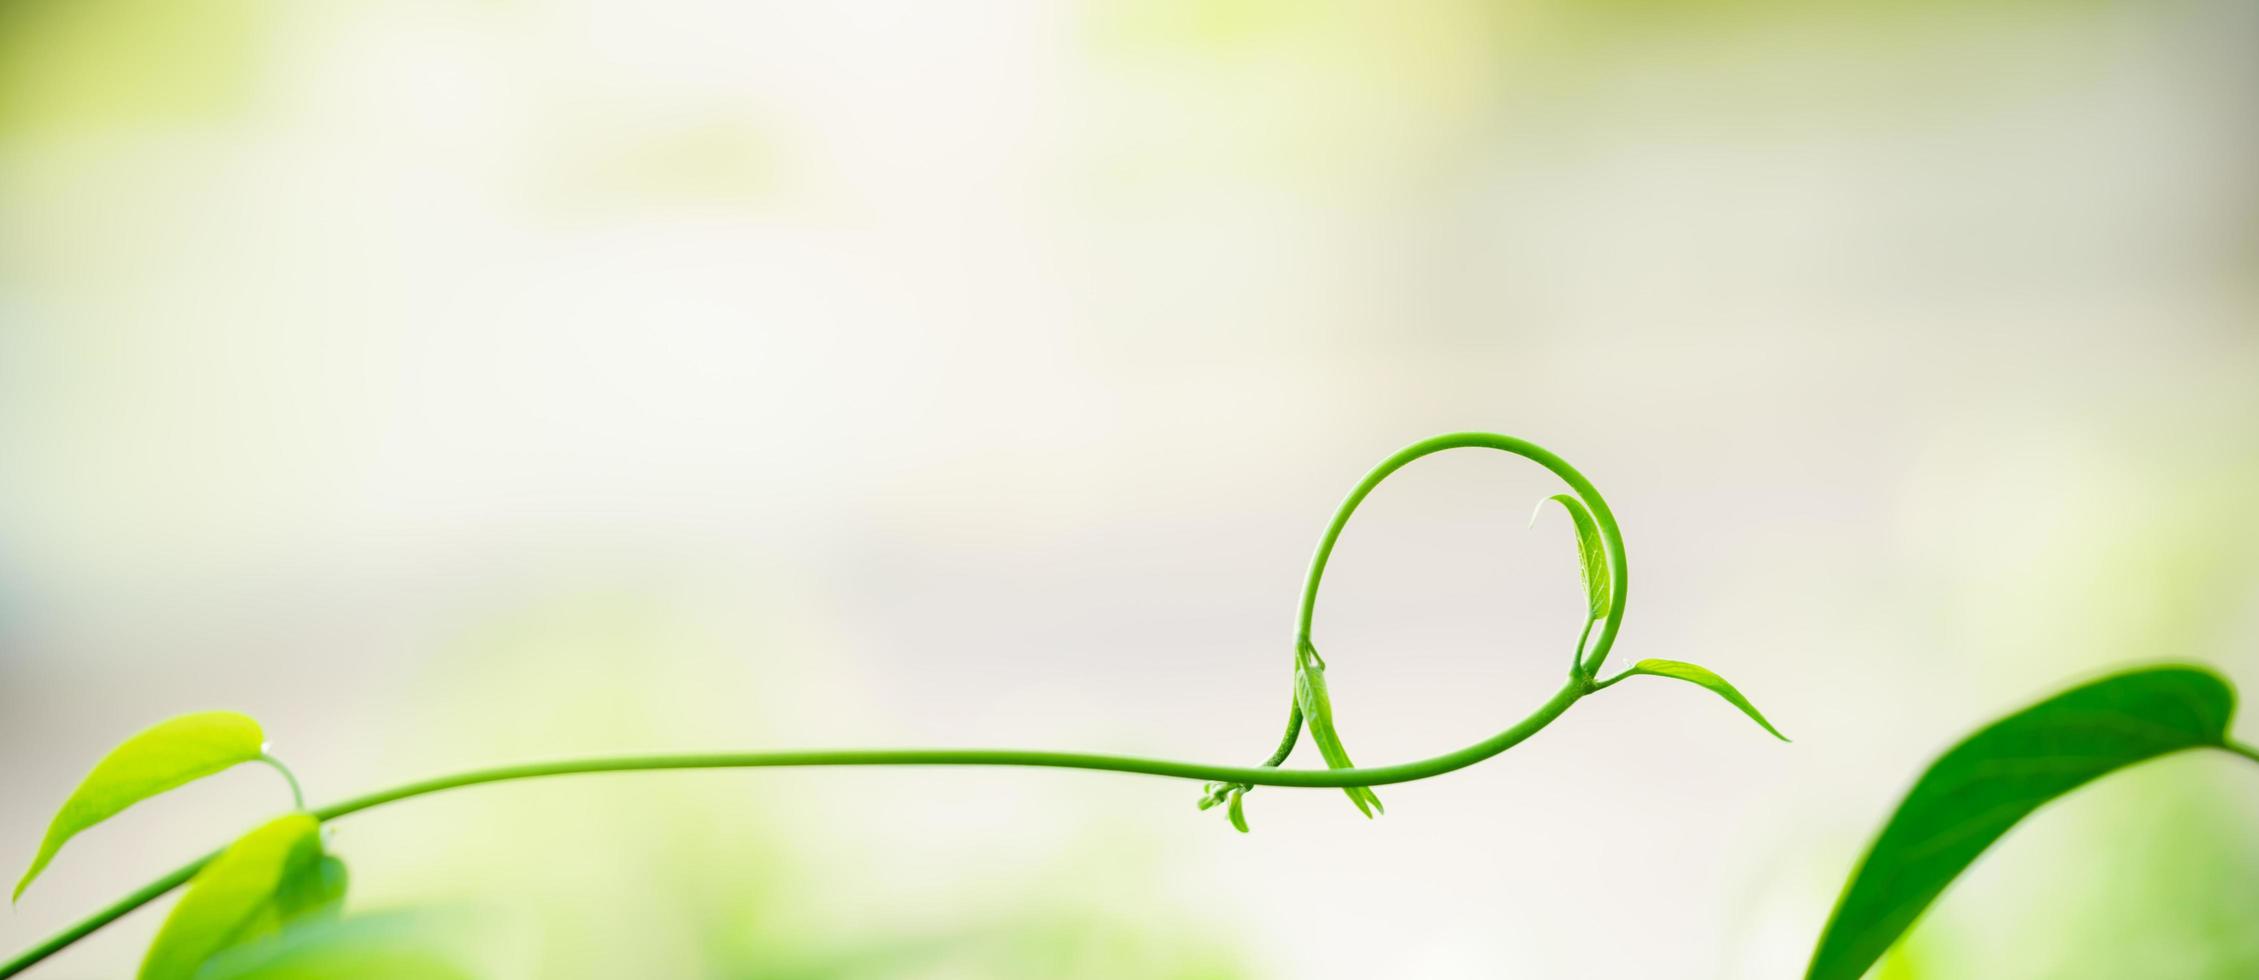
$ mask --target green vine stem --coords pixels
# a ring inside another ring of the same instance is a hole
[[[1469,746],[1419,761],[1377,767],[1281,769],[1305,721],[1298,705],[1290,714],[1287,733],[1275,754],[1259,766],[1229,766],[1115,755],[1016,749],[886,749],[648,755],[588,758],[487,768],[429,779],[356,797],[309,812],[324,823],[387,804],[464,787],[564,775],[647,771],[836,766],[971,766],[1052,768],[1140,774],[1203,781],[1243,789],[1258,786],[1350,789],[1415,781],[1441,775],[1481,762],[1522,743],[1599,687],[1593,679],[1613,643],[1623,615],[1627,573],[1621,536],[1612,513],[1590,482],[1557,455],[1524,440],[1490,433],[1464,432],[1430,438],[1397,452],[1367,474],[1338,508],[1313,557],[1301,597],[1296,634],[1297,657],[1309,645],[1318,590],[1336,542],[1355,508],[1387,477],[1416,459],[1453,448],[1489,448],[1528,458],[1560,477],[1591,510],[1604,541],[1614,598],[1589,651],[1575,661],[1565,684],[1520,722]],[[0,980],[15,975],[186,882],[215,855],[206,855],[140,888],[0,966]]]
[[[1622,620],[1628,577],[1623,541],[1613,513],[1599,493],[1585,477],[1557,455],[1525,440],[1493,433],[1465,432],[1435,436],[1404,448],[1375,467],[1356,486],[1338,508],[1316,550],[1305,581],[1298,612],[1296,640],[1302,644],[1310,643],[1319,587],[1337,541],[1355,510],[1383,480],[1417,459],[1453,448],[1489,448],[1528,458],[1560,477],[1592,511],[1603,539],[1612,577],[1613,603],[1587,656],[1573,670],[1573,674],[1588,679],[1597,673],[1614,642]]]
[[[1336,544],[1353,513],[1380,484],[1397,471],[1423,457],[1455,448],[1484,448],[1498,450],[1529,459],[1559,476],[1592,511],[1603,541],[1611,574],[1613,600],[1604,619],[1587,619],[1571,659],[1571,687],[1582,685],[1586,693],[1598,688],[1591,683],[1612,646],[1622,619],[1628,571],[1620,530],[1605,500],[1584,476],[1557,455],[1533,443],[1515,437],[1485,432],[1458,432],[1433,437],[1404,448],[1381,462],[1364,476],[1337,508],[1313,555],[1298,605],[1295,648],[1298,661],[1302,650],[1314,650],[1312,635],[1319,590]],[[1296,745],[1305,720],[1298,700],[1290,695],[1285,733],[1275,751],[1260,766],[1271,769],[1282,765]],[[1215,805],[1265,782],[1243,779],[1210,783],[1203,807]],[[1600,637],[1585,653],[1594,622],[1603,622]],[[1367,780],[1354,786],[1379,785],[1380,781]]]
[[[302,789],[294,773],[279,759],[268,753],[262,752],[257,761],[270,767],[280,774],[287,784],[293,800],[294,809],[302,811],[307,809]]]

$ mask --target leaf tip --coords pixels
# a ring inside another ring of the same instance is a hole
[[[10,901],[11,908],[16,905],[31,883],[42,874],[60,848],[60,842],[53,840],[53,834],[50,830],[49,839],[43,841],[39,851],[12,890]]]

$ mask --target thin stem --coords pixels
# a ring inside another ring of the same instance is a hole
[[[1524,741],[1560,715],[1586,693],[1581,683],[1564,686],[1527,718],[1479,743],[1420,761],[1378,767],[1339,769],[1292,769],[1218,765],[1114,755],[1010,749],[913,749],[829,750],[610,757],[498,767],[427,780],[355,798],[312,811],[313,816],[326,821],[396,801],[467,786],[550,776],[602,772],[828,766],[993,766],[1080,769],[1279,787],[1336,788],[1409,782],[1448,773],[1488,759]]]
[[[1281,766],[1290,755],[1297,743],[1301,725],[1303,720],[1299,703],[1290,704],[1290,711],[1284,734],[1280,743],[1271,756],[1260,765],[1272,768]]]
[[[187,864],[148,884],[5,963],[0,965],[0,978],[12,977],[42,960],[166,893],[187,881],[215,856],[216,852]]]
[[[1444,774],[1481,762],[1519,744],[1557,718],[1587,692],[1582,682],[1571,682],[1518,723],[1476,744],[1420,761],[1373,768],[1295,770],[1266,767],[1225,766],[1115,755],[1007,749],[908,749],[830,750],[602,757],[489,768],[425,780],[349,799],[309,812],[325,822],[394,802],[470,786],[565,775],[637,771],[832,766],[1003,766],[1077,769],[1271,786],[1336,788],[1402,783]],[[1,966],[0,980],[14,976],[57,951],[182,884],[212,858],[208,856],[172,872]]]
[[[1593,485],[1578,471],[1552,452],[1521,439],[1493,433],[1463,432],[1432,437],[1407,447],[1380,463],[1364,477],[1338,507],[1313,556],[1298,609],[1297,642],[1306,643],[1310,640],[1319,588],[1336,543],[1356,507],[1387,477],[1420,457],[1455,448],[1489,448],[1528,458],[1560,477],[1589,508],[1600,531],[1611,572],[1612,603],[1589,655],[1579,665],[1586,677],[1598,672],[1620,628],[1628,590],[1628,570],[1621,533],[1611,510]]]
[[[256,760],[268,765],[281,774],[287,783],[291,792],[294,809],[300,811],[306,810],[305,798],[300,785],[293,772],[277,758],[270,754],[263,752]]]
[[[2259,749],[2247,744],[2231,741],[2226,741],[2222,747],[2231,752],[2259,763]]]
[[[1599,620],[1595,617],[1588,616],[1578,638],[1575,651],[1572,657],[1572,677],[1582,676],[1583,657],[1588,639],[1594,625]]]

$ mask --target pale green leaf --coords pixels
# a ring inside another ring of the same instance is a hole
[[[2236,695],[2224,679],[2199,667],[2160,667],[2125,673],[2074,688],[2004,718],[1970,736],[1937,759],[1909,791],[1849,879],[1817,946],[1806,980],[1856,980],[1903,935],[1950,883],[1992,844],[2036,809],[2112,771],[2186,748],[2224,746]]]
[[[324,877],[318,820],[309,814],[293,813],[260,826],[232,843],[193,876],[147,951],[138,976],[142,980],[190,980],[210,958],[223,950],[276,933],[290,919],[335,903],[326,899],[331,887]],[[343,889],[342,873],[336,876],[334,889]]]
[[[1730,683],[1712,671],[1697,665],[1669,660],[1647,659],[1639,662],[1619,677],[1646,675],[1680,679],[1705,688],[1717,694],[1744,713],[1767,731],[1784,742],[1789,741],[1757,708]]]
[[[271,939],[236,947],[214,957],[197,976],[198,980],[470,980],[480,975],[471,965],[475,957],[459,924],[429,913],[397,912],[296,925]]]
[[[1611,577],[1603,540],[1594,517],[1583,501],[1573,495],[1564,493],[1551,496],[1547,500],[1559,503],[1568,513],[1574,526],[1583,581],[1588,595],[1588,610],[1591,618],[1598,619],[1609,614],[1612,603]],[[1538,506],[1542,509],[1544,500]]]
[[[96,764],[55,815],[33,861],[15,887],[13,897],[18,898],[70,838],[138,802],[261,756],[264,736],[256,720],[234,712],[204,712],[176,717],[159,723],[127,739]]]
[[[1227,814],[1230,822],[1235,829],[1242,833],[1249,833],[1249,826],[1245,818],[1243,805],[1244,789],[1234,788],[1230,793]]]

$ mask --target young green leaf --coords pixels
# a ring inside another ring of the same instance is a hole
[[[2019,821],[2043,805],[2111,771],[2183,749],[2224,745],[2236,698],[2224,678],[2196,667],[2159,667],[2120,674],[2071,689],[2004,718],[1970,736],[1937,759],[1912,787],[1852,874],[1818,942],[1806,980],[1858,980],[1965,868]]]
[[[1648,659],[1641,661],[1608,684],[1631,676],[1644,675],[1675,678],[1701,686],[1717,694],[1744,713],[1771,734],[1784,742],[1791,741],[1769,722],[1758,709],[1730,683],[1712,671],[1697,665],[1669,660]]]
[[[1604,617],[1610,612],[1612,591],[1609,567],[1598,525],[1587,506],[1576,496],[1564,493],[1551,496],[1546,500],[1560,503],[1572,520],[1577,541],[1582,576],[1588,596],[1589,616],[1595,620]],[[1545,501],[1541,501],[1538,506],[1541,511]],[[1533,511],[1532,524],[1537,515]]]
[[[1211,782],[1203,785],[1203,796],[1197,801],[1197,809],[1205,811],[1225,801],[1228,797],[1232,784],[1217,782]]]
[[[125,740],[97,763],[55,815],[33,861],[16,886],[11,900],[19,897],[69,839],[138,802],[261,756],[264,736],[256,720],[234,712],[203,712],[176,717],[159,723]]]
[[[269,822],[239,838],[191,878],[183,896],[166,919],[147,952],[138,975],[139,980],[189,980],[217,953],[270,935],[294,919],[327,913],[341,900],[344,883],[342,864],[325,869],[317,819],[308,814],[294,813]]]
[[[1355,768],[1334,726],[1329,694],[1324,678],[1324,667],[1313,648],[1306,644],[1298,651],[1295,684],[1295,697],[1311,735],[1329,769]],[[1344,787],[1345,793],[1368,818],[1385,811],[1377,795],[1368,787]]]
[[[1237,831],[1243,833],[1249,833],[1249,826],[1244,815],[1243,800],[1245,787],[1235,787],[1230,791],[1227,814],[1230,822]]]

